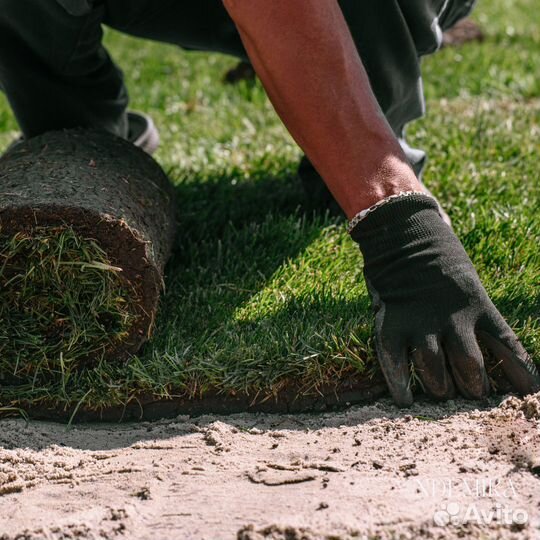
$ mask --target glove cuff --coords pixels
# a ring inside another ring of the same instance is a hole
[[[382,206],[397,199],[401,199],[407,197],[415,195],[429,195],[424,192],[414,191],[409,191],[407,192],[400,192],[400,193],[391,195],[385,198],[380,200],[376,203],[368,208],[361,211],[352,218],[349,223],[348,228],[348,232],[351,233],[356,227],[360,221],[363,221],[369,214],[378,209]]]
[[[404,196],[398,196],[387,200],[365,215],[349,232],[353,240],[359,244],[364,257],[392,251],[423,240],[438,237],[446,240],[454,236],[450,228],[441,218],[437,201],[431,195],[420,193],[415,193]]]

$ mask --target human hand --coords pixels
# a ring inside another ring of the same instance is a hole
[[[479,342],[486,346],[501,363],[504,372],[516,392],[526,394],[540,389],[540,377],[536,368],[517,338],[488,296],[471,261],[457,237],[439,216],[437,202],[427,195],[415,194],[393,199],[373,210],[351,230],[351,235],[359,244],[364,257],[364,273],[375,314],[375,341],[379,362],[395,402],[402,406],[410,405],[413,400],[410,384],[410,360],[428,395],[438,399],[448,399],[455,395],[456,390],[466,398],[478,399],[488,394],[490,387]]]

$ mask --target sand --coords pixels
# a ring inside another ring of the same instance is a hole
[[[409,410],[400,410],[385,400],[366,406],[356,406],[340,412],[311,415],[240,414],[229,416],[182,417],[151,423],[75,426],[69,429],[60,424],[9,420],[0,421],[0,540],[128,539],[133,540],[209,539],[274,540],[430,538],[515,539],[540,538],[540,394],[521,400],[512,397],[480,405],[458,400],[444,404],[417,403]]]

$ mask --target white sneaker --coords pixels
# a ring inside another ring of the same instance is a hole
[[[159,134],[155,125],[150,117],[143,113],[132,111],[127,111],[128,123],[128,135],[127,140],[147,153],[151,155],[157,150],[160,141]]]

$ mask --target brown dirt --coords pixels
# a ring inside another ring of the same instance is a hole
[[[179,415],[228,414],[244,412],[291,413],[322,412],[348,406],[354,404],[370,402],[388,393],[387,387],[381,374],[363,375],[348,377],[331,384],[319,386],[316,390],[307,391],[301,385],[291,382],[274,392],[269,391],[251,392],[227,392],[222,390],[209,388],[201,395],[178,395],[167,399],[157,397],[151,394],[137,394],[126,405],[109,407],[95,410],[74,405],[70,407],[60,408],[41,403],[37,406],[26,403],[20,404],[31,418],[41,420],[92,422],[98,421],[115,422],[148,420],[152,421],[167,418],[173,418]],[[3,413],[0,408],[0,417],[11,416],[18,413],[9,412]]]
[[[155,540],[179,538],[265,540],[377,538],[382,539],[452,539],[463,538],[540,539],[540,394],[523,399],[509,398],[498,408],[494,402],[479,404],[458,400],[444,404],[417,403],[407,410],[400,410],[387,401],[350,408],[342,412],[313,415],[240,414],[229,416],[178,417],[172,420],[124,425],[81,425],[69,429],[59,424],[5,420],[0,423],[0,540],[116,539]],[[446,523],[457,505],[459,512],[453,522]],[[506,522],[505,514],[519,519]],[[527,523],[518,523],[526,512]]]

